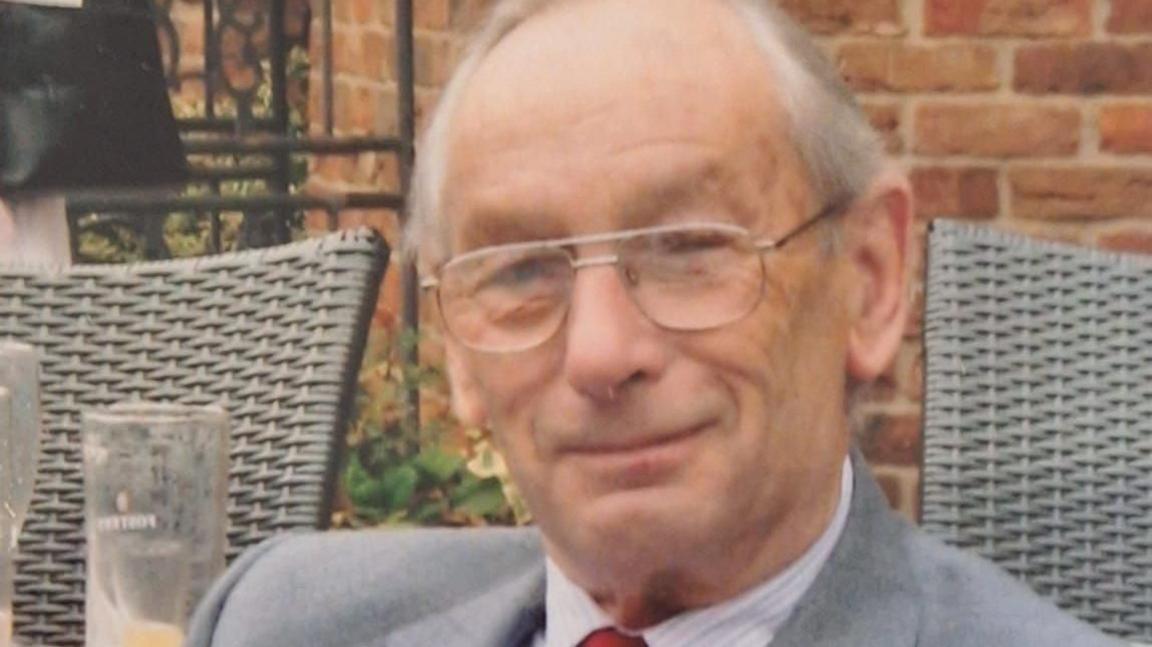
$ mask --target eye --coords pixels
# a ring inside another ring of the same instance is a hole
[[[537,255],[511,259],[497,264],[479,285],[479,289],[523,289],[554,282],[563,278],[567,271],[567,262],[550,255]]]
[[[630,269],[635,277],[629,276],[635,286],[643,282],[666,284],[714,285],[716,279],[723,275],[727,268],[740,261],[740,242],[739,235],[723,229],[697,228],[662,232],[640,238],[629,251]]]
[[[654,237],[649,246],[652,252],[669,255],[689,255],[727,249],[733,245],[733,235],[726,231],[702,229],[685,231],[667,232]]]

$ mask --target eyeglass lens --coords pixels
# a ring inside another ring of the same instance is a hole
[[[748,235],[725,227],[692,226],[681,229],[639,233],[617,242],[617,271],[639,309],[657,325],[674,330],[700,330],[720,326],[745,316],[757,304],[763,283],[763,267],[759,253]],[[567,314],[576,270],[569,250],[543,244],[538,247],[494,248],[446,266],[441,276],[439,298],[445,321],[452,333],[464,343],[480,350],[507,351],[530,348],[553,336]]]

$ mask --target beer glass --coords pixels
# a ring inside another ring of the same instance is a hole
[[[5,507],[0,506],[0,647],[8,647],[12,642],[12,619],[14,552],[13,546],[14,542],[9,536],[15,534],[14,518]],[[11,401],[8,390],[0,386],[0,439],[12,435]],[[11,483],[11,459],[8,452],[0,450],[0,502],[6,502],[10,499]]]
[[[88,563],[86,605],[86,636],[88,644],[130,647],[179,647],[191,610],[224,568],[229,423],[227,415],[221,408],[135,403],[83,414],[83,427]]]
[[[15,559],[19,537],[31,503],[37,470],[40,446],[39,353],[32,346],[9,340],[0,340],[0,448],[0,646],[7,647],[12,645],[12,607],[14,595]]]
[[[8,390],[11,412],[11,428],[9,433],[0,435],[0,452],[9,455],[10,465],[3,478],[8,482],[9,488],[3,499],[4,510],[12,518],[12,527],[8,539],[10,549],[15,550],[16,543],[31,503],[38,462],[40,446],[40,427],[39,362],[38,352],[34,347],[14,341],[0,340],[0,386]]]

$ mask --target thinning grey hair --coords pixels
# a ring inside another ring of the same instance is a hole
[[[886,159],[882,143],[840,75],[808,33],[770,0],[719,0],[728,3],[745,22],[774,70],[777,95],[782,104],[786,130],[806,168],[816,205],[847,206],[864,194],[882,170]],[[447,260],[450,254],[448,224],[440,209],[448,165],[448,133],[465,88],[488,53],[521,24],[547,8],[570,0],[499,0],[469,40],[457,68],[445,88],[437,108],[417,146],[418,156],[411,181],[403,250],[410,259],[420,252],[426,265],[435,266]]]

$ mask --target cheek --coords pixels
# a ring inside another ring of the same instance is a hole
[[[794,453],[820,445],[820,439],[811,437],[815,430],[830,426],[829,416],[837,412],[843,387],[845,336],[838,323],[840,319],[828,296],[827,281],[817,277],[804,286],[770,280],[760,307],[732,331],[732,338],[740,340],[740,348],[714,352],[713,357],[725,363],[718,375],[728,376],[726,387],[734,401],[738,420],[734,421],[740,437],[736,439],[742,451],[756,453],[759,460],[768,460],[778,465],[783,461],[795,460]]]
[[[532,439],[532,428],[545,394],[551,382],[559,372],[555,366],[556,352],[547,344],[541,348],[528,352],[502,356],[485,357],[473,365],[473,372],[489,415],[488,425],[493,429],[497,444],[503,452],[518,452],[518,447]]]

